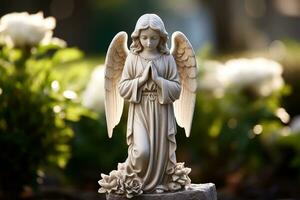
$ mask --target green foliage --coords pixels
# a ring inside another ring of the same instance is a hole
[[[281,99],[288,89],[284,87],[281,91],[275,92],[270,96],[266,97],[259,97],[249,91],[240,91],[240,92],[228,90],[223,97],[215,97],[204,91],[198,93],[192,130],[191,138],[183,139],[183,129],[177,135],[179,160],[186,159],[185,155],[191,155],[189,162],[193,169],[192,176],[193,181],[198,182],[212,181],[221,187],[227,184],[226,180],[231,173],[242,172],[244,179],[248,176],[258,175],[267,166],[276,171],[278,167],[285,163],[277,157],[281,154],[277,146],[284,124],[276,115],[276,110],[280,107]],[[184,155],[180,151],[185,151]],[[297,164],[297,160],[293,163]]]
[[[294,177],[300,179],[300,136],[299,131],[298,133],[294,133],[278,137],[278,141],[276,145],[279,150],[277,156],[279,161],[284,165],[287,170],[288,171],[294,175]]]
[[[89,117],[83,117],[77,122],[71,123],[75,133],[75,136],[71,143],[71,148],[72,155],[66,167],[66,171],[67,177],[78,185],[82,186],[84,182],[89,186],[95,188],[96,191],[98,187],[98,181],[100,178],[100,173],[109,173],[111,170],[116,168],[118,162],[122,162],[125,161],[127,154],[127,148],[125,135],[126,125],[126,118],[123,118],[121,123],[114,131],[114,136],[110,139],[107,134],[106,123],[104,113],[99,115],[95,120]]]
[[[37,171],[47,165],[63,167],[65,166],[70,156],[69,140],[73,137],[73,131],[66,123],[77,121],[80,115],[88,113],[80,105],[77,99],[69,96],[65,95],[65,87],[52,71],[55,66],[64,62],[68,62],[81,58],[82,54],[79,50],[71,48],[62,48],[55,45],[51,44],[32,48],[9,48],[5,46],[0,47],[0,145],[1,149],[0,156],[0,191],[10,194],[18,194],[24,185],[36,185]],[[77,93],[70,91],[75,98]]]
[[[194,135],[199,137],[196,141],[203,143],[200,153],[203,151],[207,153],[218,162],[222,163],[223,169],[228,169],[233,166],[226,166],[226,164],[231,162],[236,163],[243,163],[247,165],[245,162],[251,162],[250,157],[253,156],[258,156],[262,155],[259,138],[260,136],[253,133],[253,127],[258,124],[263,127],[264,127],[263,123],[281,123],[275,119],[274,110],[272,107],[273,102],[268,102],[268,99],[262,99],[254,101],[249,100],[243,96],[229,95],[221,99],[210,99],[213,97],[208,97],[204,95],[199,95],[197,105],[199,110],[195,117],[195,121],[199,121],[201,123],[196,123],[194,129],[197,130]],[[203,133],[207,133],[206,138],[209,141],[202,139],[203,134],[197,134],[203,130]],[[203,145],[206,143],[213,146],[206,149],[207,145]],[[266,130],[263,128],[264,134],[271,130]]]

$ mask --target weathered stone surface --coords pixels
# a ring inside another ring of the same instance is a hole
[[[151,194],[145,194],[138,196],[132,198],[131,200],[217,200],[217,194],[215,186],[213,183],[208,183],[206,184],[192,184],[185,190],[172,193]],[[107,200],[129,200],[124,196],[116,195],[112,194],[109,194],[106,196]]]

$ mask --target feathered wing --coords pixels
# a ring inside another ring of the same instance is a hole
[[[105,109],[108,135],[111,139],[114,127],[118,124],[121,118],[123,110],[124,100],[120,95],[118,91],[118,84],[120,80],[125,62],[127,56],[129,51],[127,45],[127,40],[128,36],[127,36],[126,32],[119,32],[113,39],[109,46],[105,61],[105,80],[104,84],[105,88]]]
[[[177,31],[172,34],[172,45],[171,52],[176,62],[179,75],[181,82],[181,88],[182,86],[180,97],[177,101],[174,102],[174,109],[176,120],[179,126],[185,129],[186,136],[189,137],[191,128],[194,110],[196,97],[197,83],[197,63],[194,51],[189,41],[183,33]]]

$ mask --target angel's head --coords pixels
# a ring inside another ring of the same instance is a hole
[[[131,36],[132,40],[132,45],[131,43],[130,49],[132,53],[137,54],[143,51],[144,47],[144,46],[148,46],[150,48],[157,48],[158,51],[163,54],[169,54],[169,50],[167,45],[168,35],[163,22],[160,17],[155,14],[143,14],[138,20],[136,24],[135,29]],[[151,40],[151,43],[145,40],[150,36]]]

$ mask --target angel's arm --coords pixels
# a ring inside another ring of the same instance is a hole
[[[159,91],[159,102],[162,104],[167,104],[172,103],[179,98],[181,90],[181,86],[178,73],[177,70],[176,64],[173,57],[171,55],[166,59],[168,59],[167,66],[167,72],[166,76],[162,77],[157,76],[156,80],[155,81],[157,84],[160,90]]]
[[[134,103],[138,103],[140,101],[141,95],[139,91],[139,87],[140,87],[142,83],[139,79],[139,78],[134,76],[133,67],[132,56],[129,55],[126,60],[125,63],[121,78],[118,87],[121,98],[122,97],[130,102]]]

